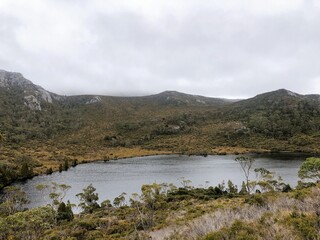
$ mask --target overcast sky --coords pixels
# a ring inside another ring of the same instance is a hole
[[[315,0],[136,0],[17,0],[0,0],[0,69],[22,73],[28,79],[52,92],[66,95],[77,94],[130,95],[140,95],[157,93],[166,90],[175,90],[188,93],[221,97],[250,97],[262,92],[284,88],[300,93],[320,93],[320,1]]]

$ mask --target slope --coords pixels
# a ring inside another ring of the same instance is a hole
[[[319,152],[320,146],[320,95],[302,95],[283,89],[258,95],[249,99],[238,101],[215,98],[210,98],[171,91],[167,91],[159,94],[139,97],[122,97],[91,95],[71,96],[60,96],[35,85],[20,74],[0,71],[0,133],[5,137],[0,158],[2,169],[13,169],[18,172],[25,161],[21,161],[21,157],[29,157],[33,160],[30,164],[36,173],[43,173],[50,169],[57,170],[60,164],[73,161],[83,162],[99,159],[109,159],[152,154],[171,153],[194,154],[217,154],[270,151],[288,151]]]

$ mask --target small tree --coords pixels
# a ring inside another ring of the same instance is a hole
[[[249,193],[250,193],[252,189],[251,189],[250,185],[250,181],[249,176],[250,178],[250,172],[254,162],[256,161],[253,158],[244,156],[240,156],[236,158],[235,161],[239,163],[243,172],[245,176],[245,182],[248,194]]]
[[[302,179],[310,179],[316,181],[320,181],[320,158],[310,157],[312,158],[307,158],[302,164],[298,173],[298,176]]]
[[[140,197],[137,193],[133,194],[130,200],[132,207],[136,209],[135,213],[137,220],[137,228],[142,230],[146,230],[154,225],[155,217],[155,212],[159,210],[165,209],[167,206],[166,197],[169,191],[171,191],[169,185],[165,184],[158,184],[154,183],[150,185],[143,185],[141,188],[142,195],[141,193]]]
[[[2,202],[0,205],[0,213],[4,214],[5,215],[10,215],[20,211],[24,211],[24,206],[29,203],[29,201],[27,197],[25,192],[20,189],[19,187],[13,186],[7,186],[9,187],[5,187],[3,192],[4,194],[2,198]]]
[[[96,189],[90,183],[90,185],[83,189],[83,192],[76,195],[76,196],[80,198],[80,202],[78,206],[82,208],[84,213],[91,213],[96,209],[100,207],[98,203],[96,202],[99,200],[98,193],[95,193]]]
[[[69,164],[68,160],[66,160],[64,161],[63,170],[67,171],[69,168]]]
[[[126,193],[123,192],[123,193],[119,195],[119,196],[114,199],[113,203],[115,207],[121,207],[125,205],[125,199]]]
[[[72,160],[72,162],[71,166],[74,167],[78,165],[78,163],[77,159],[73,159],[75,160]]]
[[[188,179],[183,178],[185,177],[180,177],[182,178],[179,178],[180,182],[183,187],[184,188],[189,190],[192,189],[192,185],[191,187],[192,181]]]
[[[280,176],[279,175],[277,179],[276,180],[274,172],[271,172],[264,168],[256,168],[258,169],[254,169],[254,171],[256,174],[256,178],[257,180],[252,182],[252,186],[253,190],[256,186],[259,186],[261,189],[261,191],[265,191],[263,192],[270,191],[282,191],[285,186],[285,184]]]
[[[73,220],[74,216],[72,210],[72,206],[69,202],[66,204],[63,202],[61,202],[58,207],[57,212],[57,220],[58,222],[63,221],[69,221]]]
[[[27,162],[23,162],[21,167],[20,172],[21,179],[25,179],[29,178],[33,176],[33,169]]]
[[[59,184],[55,182],[52,182],[51,185],[45,185],[41,184],[37,185],[37,190],[41,191],[45,189],[49,189],[50,193],[49,192],[49,197],[52,201],[52,206],[56,211],[58,207],[61,203],[62,203],[65,196],[66,196],[67,192],[71,187],[71,186],[64,184]]]
[[[240,190],[239,194],[243,194],[244,195],[248,193],[247,190],[245,182],[243,181],[241,186],[241,190]]]
[[[101,208],[108,209],[106,208],[111,208],[112,206],[111,202],[108,198],[106,201],[105,199],[102,203],[101,201]]]
[[[228,180],[227,184],[228,186],[228,190],[229,194],[234,195],[238,193],[238,189],[236,185],[233,184],[231,180]]]
[[[2,144],[5,140],[5,139],[4,135],[0,133],[0,147]]]

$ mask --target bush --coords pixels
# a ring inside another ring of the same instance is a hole
[[[289,216],[287,220],[287,224],[293,228],[293,231],[297,233],[302,239],[309,240],[318,239],[319,235],[320,225],[320,219],[315,215],[308,215],[300,213],[294,212],[292,212]]]
[[[88,230],[95,230],[97,226],[97,225],[96,221],[88,219],[83,220],[79,221],[77,225],[83,229]]]
[[[299,170],[298,175],[301,179],[310,179],[316,181],[320,181],[320,158],[310,157],[312,158],[307,158],[302,164]]]
[[[53,169],[51,167],[46,170],[46,174],[49,175],[53,173]]]
[[[266,200],[264,198],[261,194],[254,194],[249,196],[245,199],[245,203],[252,205],[260,206],[264,206],[266,204]]]
[[[68,204],[67,205],[63,202],[61,202],[58,207],[57,212],[57,221],[59,222],[64,220],[69,221],[73,220],[74,217],[71,206],[72,205]]]
[[[261,235],[258,229],[252,226],[254,224],[250,223],[247,223],[240,220],[236,220],[231,226],[230,228],[224,228],[219,231],[214,232],[207,235],[204,239],[207,240],[219,240],[223,239],[242,240],[254,240],[261,239]]]
[[[50,229],[54,226],[55,222],[55,211],[50,207],[39,207],[41,208],[36,208],[26,211],[17,213],[4,218],[4,222],[0,228],[3,235],[9,236],[14,236],[14,239],[40,239],[43,234],[45,230]],[[8,239],[13,239],[10,237],[8,237]]]

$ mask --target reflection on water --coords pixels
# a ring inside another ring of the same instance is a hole
[[[35,187],[39,184],[49,184],[53,182],[68,184],[72,187],[68,192],[65,200],[69,200],[73,203],[77,203],[78,199],[74,196],[91,183],[97,190],[101,201],[108,199],[112,200],[124,191],[129,195],[135,192],[140,192],[140,189],[143,184],[160,183],[173,183],[178,186],[181,185],[179,179],[184,178],[192,181],[192,186],[201,186],[216,185],[224,181],[230,180],[240,186],[244,178],[238,164],[234,160],[237,156],[233,155],[219,156],[206,156],[208,157],[194,156],[164,155],[159,156],[140,157],[106,162],[97,162],[80,165],[65,172],[57,173],[50,175],[38,176],[20,185],[27,193],[32,203],[30,207],[44,205],[49,202],[46,193],[37,191]],[[301,155],[275,154],[269,154],[267,155],[250,155],[256,159],[254,168],[262,167],[274,172],[282,177],[286,183],[295,186],[298,180],[297,173],[300,166],[305,157]],[[254,178],[254,173],[250,176]]]

